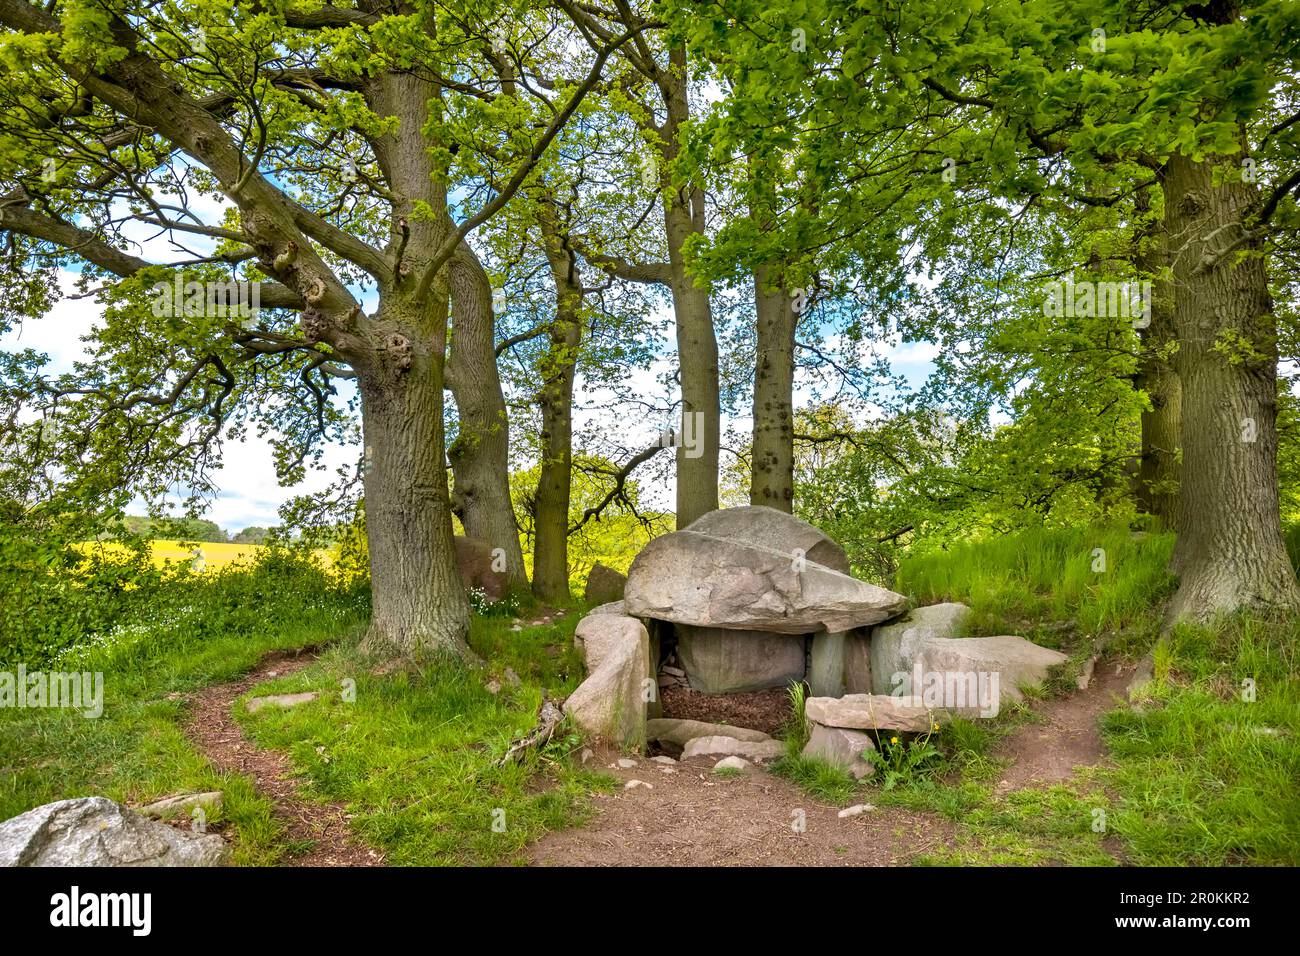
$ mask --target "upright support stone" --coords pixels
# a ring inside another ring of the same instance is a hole
[[[856,629],[846,633],[844,651],[844,694],[865,694],[873,692],[871,662],[871,629]]]
[[[805,678],[804,641],[802,636],[677,625],[677,655],[687,673],[692,688],[707,694],[739,693],[783,686]]]
[[[638,748],[644,745],[646,717],[651,701],[645,694],[654,687],[649,635],[641,622],[628,616],[602,613],[589,615],[580,621],[575,632],[575,644],[587,664],[588,676],[565,701],[563,711],[583,733],[624,747]]]
[[[656,719],[662,717],[662,702],[660,698],[659,676],[662,642],[662,631],[665,626],[664,622],[651,621],[646,622],[649,644],[649,670],[646,686],[651,696],[646,706],[646,720]]]
[[[845,664],[846,632],[823,632],[812,635],[811,656],[808,678],[811,689],[811,697],[839,697],[844,694],[845,682]]]

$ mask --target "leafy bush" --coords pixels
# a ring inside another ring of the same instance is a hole
[[[156,568],[151,561],[148,543],[138,538],[124,538],[114,548],[76,548],[78,527],[62,527],[21,515],[18,520],[0,524],[0,665],[37,667],[75,660],[96,649],[129,649],[148,658],[150,645],[160,641],[170,647],[217,635],[248,634],[265,625],[269,613],[287,619],[326,604],[340,603],[356,610],[364,609],[366,592],[340,584],[301,552],[270,548],[252,566],[234,566],[205,574],[194,574],[186,567]]]
[[[129,608],[160,586],[164,575],[150,563],[147,545],[137,539],[125,539],[123,548],[110,556],[102,552],[82,553],[73,546],[79,528],[55,516],[26,513],[15,505],[7,505],[0,524],[0,664],[41,665],[69,647],[108,630],[128,613]]]

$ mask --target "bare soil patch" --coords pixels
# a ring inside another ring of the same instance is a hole
[[[1106,749],[1100,735],[1099,717],[1126,701],[1125,690],[1133,669],[1111,662],[1099,662],[1087,689],[1035,704],[1032,709],[1047,721],[1023,725],[1008,736],[995,748],[994,756],[1012,761],[997,785],[996,792],[1000,794],[1032,786],[1048,786],[1069,780],[1077,766],[1102,764],[1106,757]]]
[[[898,866],[949,842],[955,829],[951,823],[933,815],[883,807],[840,819],[837,808],[812,798],[791,783],[756,767],[737,778],[712,775],[713,759],[697,757],[668,767],[638,756],[636,768],[617,768],[619,753],[602,748],[590,764],[617,777],[621,783],[636,779],[652,785],[598,795],[596,818],[585,827],[550,833],[527,849],[527,861],[536,866]],[[802,819],[802,833],[794,826]]]

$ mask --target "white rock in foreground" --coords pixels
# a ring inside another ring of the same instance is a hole
[[[173,867],[230,865],[230,850],[220,836],[189,833],[146,818],[104,797],[83,797],[40,806],[0,824],[0,866],[12,867],[33,866],[123,867],[148,866]]]

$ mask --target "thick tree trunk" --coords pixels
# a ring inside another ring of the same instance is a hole
[[[769,506],[788,513],[792,511],[794,492],[793,407],[794,353],[796,321],[798,317],[793,308],[793,301],[774,269],[765,265],[755,269],[755,295],[757,326],[757,340],[753,400],[751,504]]]
[[[536,493],[535,542],[532,590],[535,595],[544,600],[561,601],[570,598],[567,544],[571,495],[572,459],[572,403],[576,366],[583,328],[581,314],[582,287],[572,256],[564,248],[558,228],[543,210],[543,234],[556,294],[556,314],[550,330],[550,347],[541,367],[542,385],[538,397],[542,417],[541,436],[541,465]]]
[[[694,232],[691,215],[681,206],[674,204],[666,212],[672,283],[682,400],[681,420],[676,443],[676,525],[680,530],[702,515],[719,507],[720,416],[719,358],[708,290],[697,286],[685,263],[683,249],[686,238]]]
[[[1156,221],[1141,237],[1134,255],[1134,265],[1140,277],[1152,283],[1150,323],[1140,332],[1142,352],[1134,387],[1146,393],[1151,407],[1140,414],[1141,450],[1136,486],[1137,503],[1141,511],[1159,518],[1168,529],[1178,530],[1179,445],[1181,421],[1181,384],[1171,362],[1170,346],[1175,340],[1173,293],[1165,271],[1168,264],[1167,240],[1163,222]],[[1140,212],[1146,212],[1146,194],[1142,192],[1138,206]]]
[[[365,508],[373,607],[371,623],[364,645],[368,651],[386,656],[408,656],[430,652],[468,659],[468,606],[456,564],[444,455],[442,347],[430,349],[395,332],[392,347],[358,370],[365,445]]]
[[[507,572],[517,585],[525,588],[528,583],[509,487],[509,441],[507,413],[496,360],[492,290],[488,276],[471,249],[464,244],[447,266],[452,309],[452,334],[447,369],[447,382],[456,400],[460,430],[448,453],[454,476],[452,507],[468,534],[502,550]]]
[[[1145,359],[1136,385],[1147,394],[1152,408],[1141,413],[1141,457],[1137,479],[1139,508],[1145,513],[1158,517],[1165,527],[1177,531],[1180,525],[1179,496],[1178,490],[1181,470],[1178,458],[1181,429],[1182,394],[1180,380],[1167,361]]]
[[[1255,191],[1234,178],[1232,165],[1224,160],[1220,185],[1213,182],[1215,162],[1171,156],[1165,174],[1166,219],[1175,294],[1175,320],[1179,346],[1174,365],[1182,384],[1182,432],[1181,523],[1172,564],[1181,578],[1169,611],[1170,619],[1207,619],[1219,613],[1245,609],[1293,608],[1300,604],[1300,591],[1282,540],[1276,465],[1276,331],[1263,258],[1245,235],[1243,219]]]
[[[688,183],[678,188],[669,174],[681,147],[677,137],[690,116],[685,46],[677,44],[669,49],[670,68],[656,78],[665,103],[666,121],[662,127],[649,129],[648,134],[659,139],[658,173],[663,203],[675,318],[682,401],[676,451],[676,525],[680,530],[703,514],[719,508],[720,411],[719,358],[708,289],[698,286],[686,263],[684,249],[689,236],[705,232],[705,199],[703,191]]]

